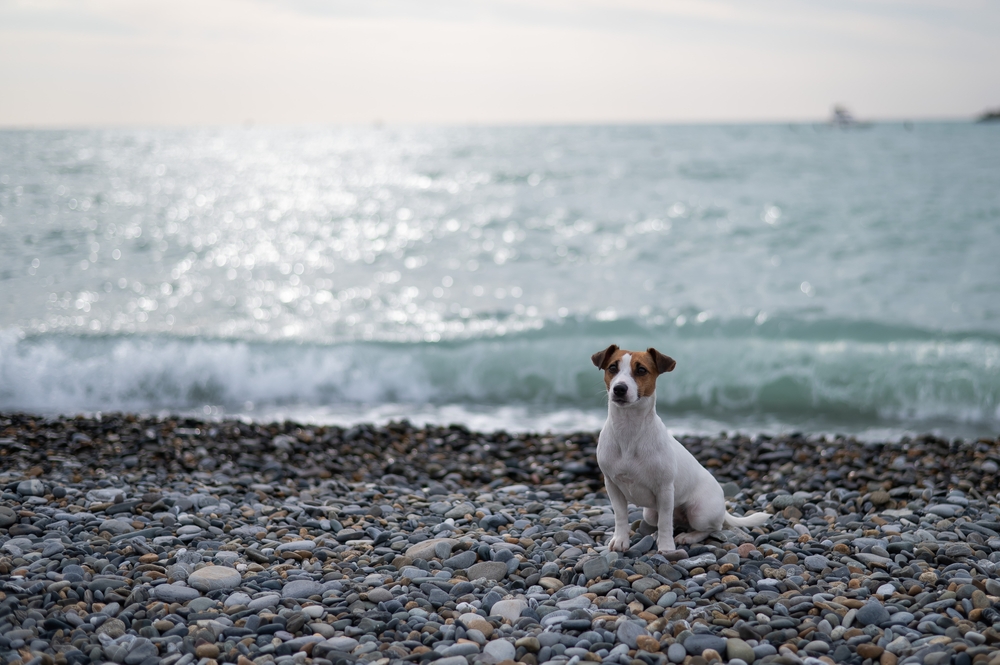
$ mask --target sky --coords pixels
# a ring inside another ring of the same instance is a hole
[[[1000,104],[1000,3],[987,0],[161,0],[0,0],[0,127],[150,126],[260,124],[469,124],[805,121],[826,119],[834,103],[846,104],[860,119],[970,118]]]

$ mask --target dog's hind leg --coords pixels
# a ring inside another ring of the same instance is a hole
[[[679,545],[686,545],[695,544],[702,541],[710,535],[713,531],[693,531],[677,535],[674,539],[675,543]]]
[[[675,543],[689,545],[701,542],[712,533],[721,529],[725,512],[725,507],[720,490],[718,500],[713,497],[703,500],[690,503],[684,507],[684,512],[687,518],[690,530],[675,537]]]

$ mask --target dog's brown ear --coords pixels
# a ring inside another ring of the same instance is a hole
[[[671,372],[676,366],[676,361],[670,357],[662,354],[654,348],[648,348],[647,351],[652,358],[658,373]]]
[[[619,347],[616,345],[612,344],[604,350],[598,352],[592,355],[592,361],[595,366],[602,370],[606,369],[613,354],[618,351]]]

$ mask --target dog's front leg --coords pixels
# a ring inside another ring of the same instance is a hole
[[[658,530],[657,543],[657,548],[659,552],[671,552],[676,549],[673,536],[673,532],[674,528],[673,523],[675,500],[674,499],[674,485],[671,483],[662,489],[657,498],[657,507],[658,515],[657,526]]]
[[[624,494],[606,474],[605,481],[607,491],[612,504],[615,520],[614,534],[608,543],[609,551],[626,551],[630,545],[628,514],[628,502]]]

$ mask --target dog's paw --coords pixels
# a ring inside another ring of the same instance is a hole
[[[623,552],[629,549],[630,543],[628,536],[623,536],[616,533],[608,542],[608,547],[610,551],[619,551]]]
[[[673,539],[658,542],[657,547],[658,553],[665,554],[673,552],[677,549],[673,540]]]

